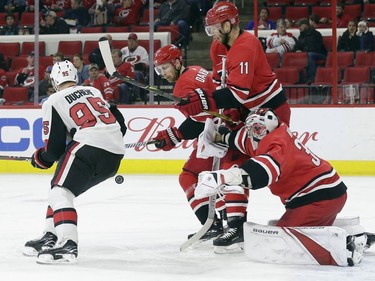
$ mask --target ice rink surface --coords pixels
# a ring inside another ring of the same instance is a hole
[[[41,265],[36,263],[34,258],[22,256],[22,249],[25,242],[41,235],[43,230],[47,196],[51,175],[2,175],[0,177],[1,190],[0,195],[0,280],[45,281],[92,281],[96,280],[105,281],[125,280],[130,281],[183,281],[202,280],[229,281],[236,280],[318,281],[323,280],[332,281],[357,280],[364,281],[375,280],[375,245],[367,252],[361,265],[354,267],[279,265],[250,262],[243,254],[219,255],[213,253],[213,246],[208,242],[185,252],[179,252],[179,245],[185,241],[188,234],[198,230],[200,225],[187,204],[184,194],[178,184],[178,176],[126,175],[124,183],[119,185],[111,179],[95,187],[76,199],[75,203],[78,214],[79,248],[79,259],[76,265]],[[347,203],[340,216],[359,215],[366,231],[375,232],[375,178],[367,177],[343,177],[349,189]],[[283,212],[283,207],[279,200],[269,192],[268,188],[251,192],[248,210],[248,221],[265,224],[268,220],[278,218]]]

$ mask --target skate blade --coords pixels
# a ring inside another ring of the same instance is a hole
[[[65,254],[59,259],[55,260],[52,255],[46,254],[42,254],[44,255],[40,255],[36,261],[39,264],[75,264],[77,263],[77,259],[75,255],[71,254]]]
[[[23,251],[23,255],[25,256],[32,257],[36,257],[38,255],[38,251],[31,247],[24,247]]]
[[[227,246],[215,246],[214,249],[214,253],[219,254],[230,254],[243,253],[244,251],[244,243],[242,242],[238,243],[237,243]]]

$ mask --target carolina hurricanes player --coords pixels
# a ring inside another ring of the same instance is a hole
[[[263,107],[272,108],[285,123],[289,124],[290,118],[290,110],[285,93],[280,83],[271,69],[268,63],[260,41],[253,35],[240,29],[239,26],[239,16],[237,7],[232,2],[219,2],[207,12],[206,19],[206,33],[214,38],[213,44],[223,44],[226,48],[226,73],[227,71],[226,87],[204,95],[194,94],[189,94],[189,103],[176,105],[178,109],[190,115],[194,115],[206,110],[212,110],[216,108],[237,108],[244,106],[250,110],[256,108]],[[223,48],[212,46],[211,51],[217,50],[223,53]],[[217,56],[216,54],[211,54],[211,58]]]
[[[52,180],[48,198],[48,204],[44,236],[39,239],[29,241],[25,244],[24,255],[38,256],[37,263],[74,263],[78,255],[77,213],[73,203],[75,198],[101,182],[115,175],[125,152],[123,137],[126,131],[125,121],[120,111],[114,106],[110,105],[104,100],[101,92],[94,87],[86,86],[77,86],[78,79],[77,70],[71,62],[67,61],[54,63],[50,76],[52,84],[56,91],[42,106],[43,114],[43,134],[45,142],[45,146],[36,150],[32,157],[31,164],[35,167],[41,169],[48,169],[58,160],[58,164]]]
[[[228,190],[236,189],[241,193],[243,183],[251,189],[258,189],[268,186],[273,194],[279,197],[286,208],[285,212],[275,225],[281,227],[332,226],[338,214],[344,206],[347,198],[346,186],[332,166],[326,161],[317,156],[300,142],[285,123],[280,121],[271,109],[261,108],[252,113],[247,117],[245,126],[238,131],[215,136],[216,140],[226,143],[231,147],[239,149],[243,153],[252,157],[239,167],[211,172],[204,172],[200,175],[200,179],[195,191],[195,196],[198,198],[211,195],[217,191],[224,193]],[[356,245],[359,252],[363,251],[366,246],[366,235],[350,237]],[[350,265],[360,262],[361,255],[353,250],[347,258]],[[334,259],[322,259],[323,264],[337,264]],[[346,247],[340,252],[344,254],[346,264]],[[318,249],[310,254],[316,255],[321,251]],[[343,260],[338,259],[340,266]],[[269,246],[265,242],[263,247]]]
[[[213,83],[211,74],[206,70],[199,66],[195,66],[183,67],[181,50],[171,43],[161,48],[155,53],[154,62],[156,72],[169,82],[175,82],[173,93],[174,96],[179,97],[183,96],[187,93],[198,91],[203,92],[211,92],[216,88]],[[191,207],[201,224],[205,223],[208,213],[208,198],[203,198],[197,201],[194,195],[194,188],[198,180],[198,174],[203,171],[212,169],[213,162],[213,158],[203,159],[196,156],[197,149],[195,148],[184,166],[183,170],[179,176],[179,182],[186,195],[188,201]],[[209,113],[200,113],[195,115],[185,115],[186,119],[179,127],[171,127],[158,133],[154,139],[160,141],[154,145],[165,151],[169,151],[175,147],[181,141],[187,139],[193,139],[197,138],[204,128],[204,123],[207,118],[213,118]],[[215,237],[223,232],[222,222],[217,217],[210,230],[201,239],[209,239]]]
[[[177,97],[181,97],[193,92],[212,92],[215,88],[211,74],[206,70],[199,66],[194,66],[184,67],[182,64],[182,57],[180,49],[173,45],[167,45],[158,50],[155,54],[154,64],[156,72],[169,82],[175,82],[173,93]],[[208,213],[208,197],[197,200],[194,196],[194,188],[198,180],[198,174],[203,171],[212,169],[213,161],[212,157],[207,159],[197,158],[197,148],[195,148],[184,166],[182,172],[179,177],[179,181],[181,186],[185,192],[190,205],[198,219],[203,225],[206,220]],[[207,118],[212,119],[211,115],[207,113],[201,113],[194,115],[185,115],[186,119],[178,128],[172,127],[159,132],[154,139],[159,141],[155,146],[166,151],[168,151],[175,147],[179,142],[185,139],[193,139],[197,138],[204,128],[204,123]],[[228,222],[236,220],[243,222],[245,216],[247,204],[247,194],[228,194],[225,204],[221,199],[216,205],[216,209],[220,211],[226,208],[226,215],[228,218]],[[201,239],[205,240],[213,238],[224,233],[221,220],[216,219],[211,228]],[[230,150],[221,162],[223,167],[229,167],[233,165],[232,153]],[[241,157],[234,160],[240,161]]]

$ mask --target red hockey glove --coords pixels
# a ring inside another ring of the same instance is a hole
[[[196,89],[174,107],[180,110],[180,111],[187,116],[191,116],[196,115],[204,111],[213,111],[217,109],[215,101],[212,96],[208,94],[203,90],[199,88],[197,89]]]
[[[183,137],[180,131],[175,127],[172,127],[162,131],[159,131],[157,135],[157,136],[153,139],[159,141],[154,145],[158,148],[160,148],[164,151],[169,151],[177,145],[183,138]]]
[[[232,130],[237,130],[243,126],[245,122],[241,121],[247,119],[245,115],[245,119],[243,119],[243,117],[240,110],[236,108],[231,108],[229,109],[225,109],[223,112],[223,114],[231,119],[231,122],[227,121],[224,121],[225,125]]]
[[[32,156],[31,161],[32,166],[36,168],[43,169],[47,169],[51,167],[54,163],[55,162],[49,162],[42,159],[42,156],[41,156],[44,151],[44,148],[40,148],[36,150]]]

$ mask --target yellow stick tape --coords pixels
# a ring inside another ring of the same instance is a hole
[[[143,159],[123,159],[118,173],[123,174],[179,174],[182,170],[185,160]],[[329,161],[339,174],[339,175],[354,176],[375,176],[375,161]],[[0,160],[0,173],[54,173],[54,166],[48,170],[41,170],[32,167],[28,161],[22,161]]]

